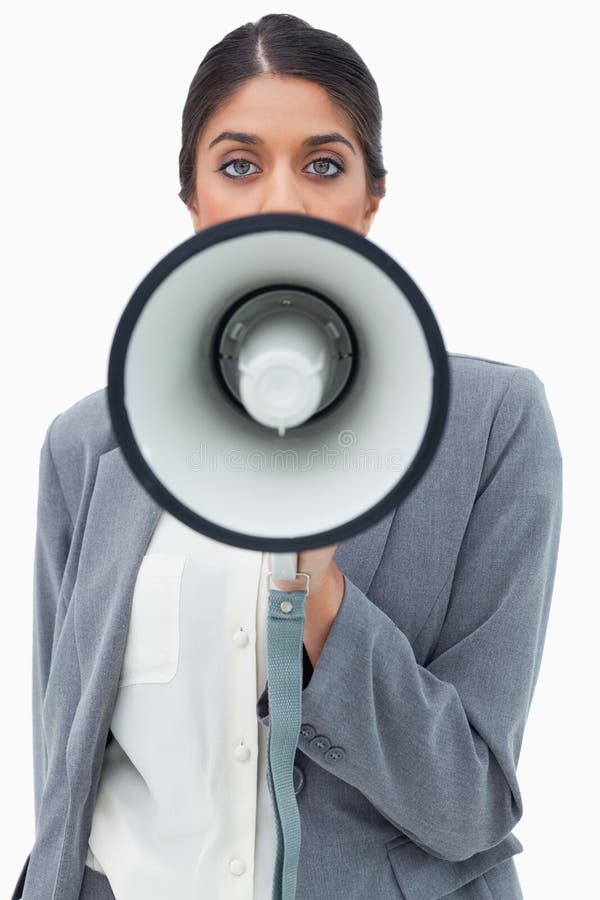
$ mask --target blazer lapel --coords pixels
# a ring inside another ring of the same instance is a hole
[[[339,568],[363,593],[367,594],[379,563],[381,559],[393,517],[396,509],[393,509],[367,529],[340,543],[336,550],[333,558]]]

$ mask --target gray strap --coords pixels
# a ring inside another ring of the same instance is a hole
[[[268,594],[267,637],[267,663],[269,722],[267,779],[276,821],[277,835],[277,852],[273,881],[272,900],[295,900],[297,871],[301,842],[301,823],[294,789],[293,770],[301,723],[303,652],[303,643],[307,592],[302,590],[288,592],[272,589]]]

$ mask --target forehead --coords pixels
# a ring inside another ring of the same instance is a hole
[[[341,107],[334,103],[322,86],[306,79],[264,74],[250,79],[239,87],[231,96],[218,107],[206,123],[201,143],[207,148],[211,140],[222,130],[260,132],[263,138],[268,139],[269,135],[281,137],[287,136],[291,141],[304,140],[308,133],[328,132],[335,129],[352,140],[353,130],[347,115]]]

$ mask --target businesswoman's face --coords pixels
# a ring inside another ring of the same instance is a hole
[[[309,215],[333,221],[366,236],[381,199],[368,193],[364,157],[358,140],[344,111],[333,103],[323,87],[305,79],[265,74],[246,81],[209,119],[200,135],[196,152],[196,178],[194,194],[188,205],[196,231],[229,219],[255,214],[278,212]]]

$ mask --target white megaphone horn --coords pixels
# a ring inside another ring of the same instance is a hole
[[[355,232],[323,219],[287,214],[265,214],[227,221],[197,233],[166,255],[140,283],[122,314],[111,347],[108,376],[108,400],[114,431],[133,473],[161,507],[192,528],[226,544],[256,550],[291,553],[339,542],[365,529],[401,503],[423,475],[436,450],[445,425],[449,394],[449,369],[443,339],[431,309],[413,279],[381,249]]]

